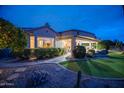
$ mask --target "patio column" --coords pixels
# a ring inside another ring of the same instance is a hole
[[[27,37],[28,41],[27,39],[27,48],[30,48],[30,34],[28,34]]]
[[[96,44],[96,49],[94,50],[98,51],[97,47],[98,43],[97,41]]]
[[[53,42],[53,44],[54,42],[53,47],[56,48],[56,41],[55,43],[56,39],[54,36]]]
[[[71,50],[73,50],[76,46],[76,36],[73,36],[71,42]]]
[[[37,48],[37,36],[35,36],[35,48]]]
[[[92,49],[92,43],[91,42],[89,43],[90,49]]]

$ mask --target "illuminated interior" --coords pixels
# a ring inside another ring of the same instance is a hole
[[[65,48],[69,50],[71,50],[71,39],[63,39],[61,40],[57,40],[56,43],[56,47],[61,48]]]
[[[34,36],[30,36],[30,48],[35,48],[35,41],[34,43],[35,39]]]
[[[38,37],[37,42],[39,48],[49,48],[54,47],[54,39],[52,38],[50,38]]]

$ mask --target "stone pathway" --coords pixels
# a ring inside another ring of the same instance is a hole
[[[26,62],[28,61],[24,62],[21,62],[21,61],[17,63],[16,61],[16,63],[12,63],[8,62],[8,63],[5,62],[0,60],[0,68],[6,68],[17,67],[30,66],[35,65],[39,65],[43,63],[59,63],[63,61],[66,61],[66,57],[70,55],[70,53],[68,53],[68,54],[54,58],[46,60],[40,60],[32,62]]]

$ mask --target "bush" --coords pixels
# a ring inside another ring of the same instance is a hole
[[[41,49],[36,49],[35,52],[37,54],[35,54],[38,59],[43,59],[45,55],[45,52],[42,52],[46,50],[41,48],[39,48]]]
[[[23,57],[24,51],[20,51],[16,52],[13,51],[12,55],[15,57],[21,58],[25,58]]]
[[[87,56],[88,57],[94,57],[95,53],[95,50],[91,49],[89,51],[88,49]]]
[[[73,51],[73,56],[76,58],[84,58],[86,54],[86,50],[84,46],[76,46],[76,47]]]
[[[38,59],[52,58],[58,56],[65,54],[65,49],[61,48],[36,48],[32,49],[24,49],[24,51],[22,52],[15,52],[14,55],[21,58],[25,59],[29,59],[35,57]]]
[[[100,50],[107,49],[105,50],[109,50],[114,44],[113,41],[109,40],[100,40],[102,41],[98,42],[97,48]]]
[[[45,71],[33,71],[32,73],[31,71],[31,76],[29,77],[27,81],[27,85],[25,86],[30,87],[38,87],[38,86],[43,84],[47,82],[49,77],[49,73]]]

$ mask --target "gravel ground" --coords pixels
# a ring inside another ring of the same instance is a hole
[[[0,87],[30,87],[53,88],[73,88],[75,86],[76,82],[76,80],[77,74],[68,70],[63,68],[57,64],[51,63],[45,63],[45,64],[30,66],[24,67],[0,69]],[[124,87],[124,80],[118,80],[104,79],[96,78],[88,76],[83,76],[82,74],[80,85],[80,87],[108,87]],[[34,77],[37,76],[40,74],[41,77],[42,75],[42,78],[40,78]],[[32,77],[34,78],[32,80],[31,76]],[[42,81],[39,79],[43,79]],[[32,76],[33,75],[34,73],[34,76]],[[33,82],[35,83],[32,83]]]

